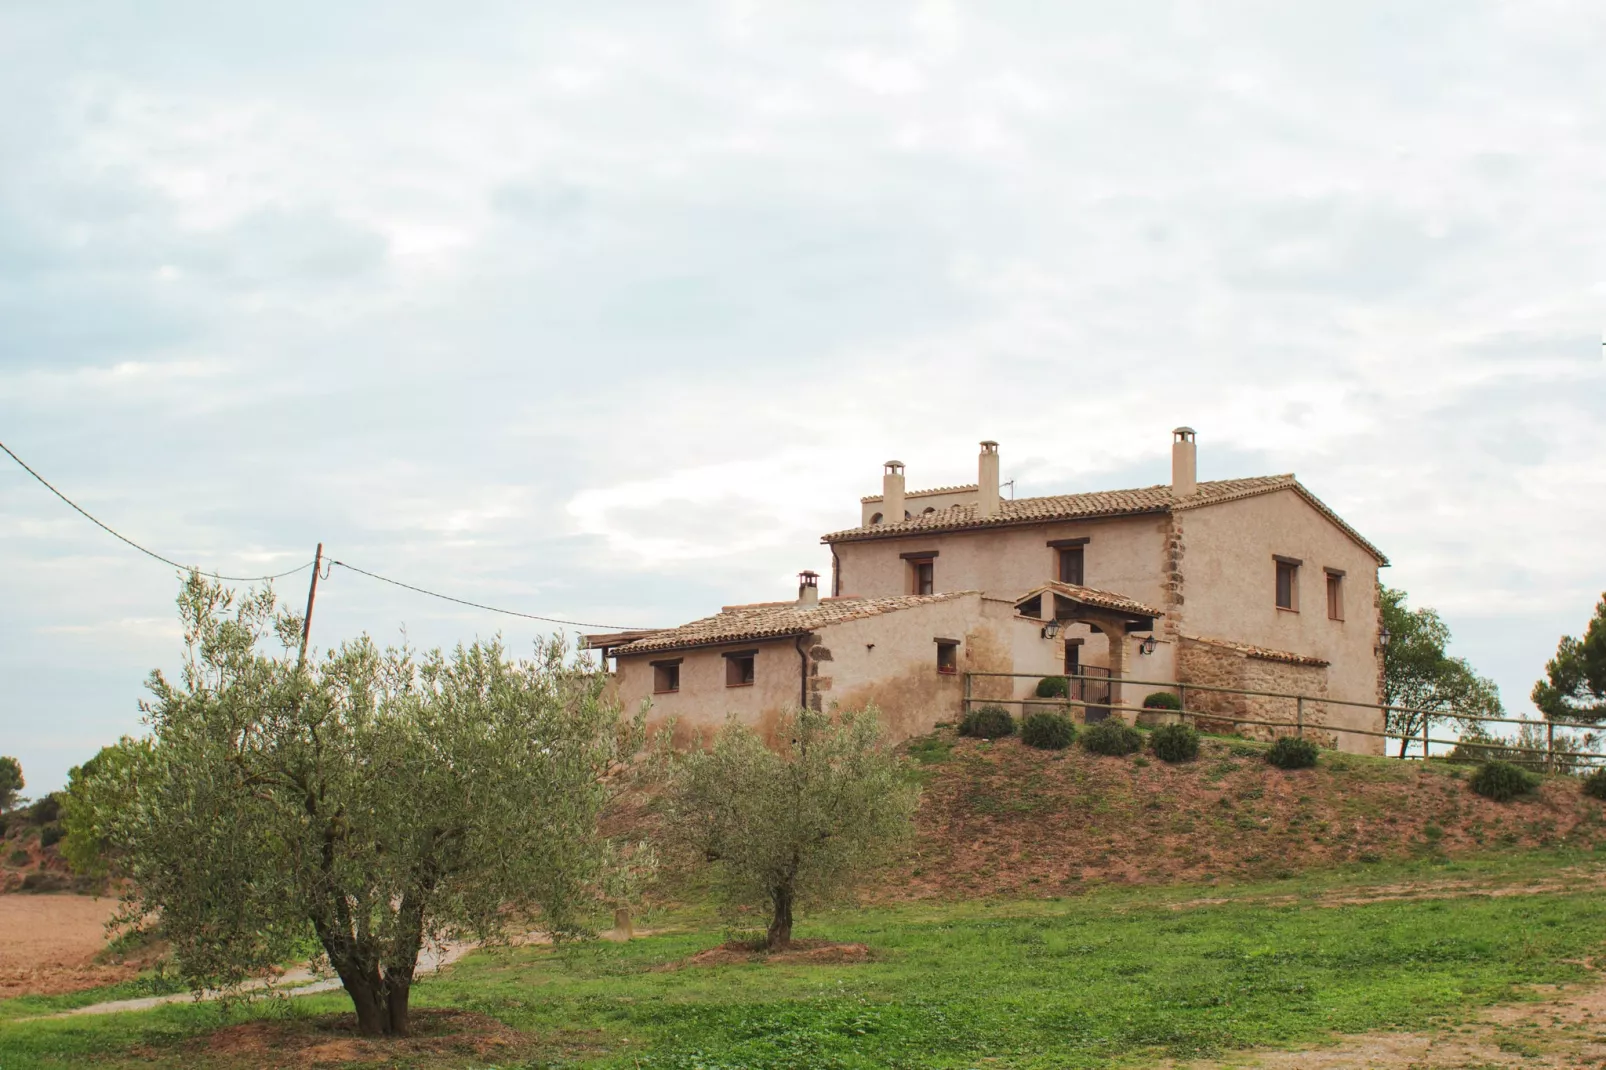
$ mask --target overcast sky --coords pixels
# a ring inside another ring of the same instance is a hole
[[[602,625],[679,623],[731,602],[787,597],[799,568],[828,566],[818,535],[851,524],[889,455],[906,461],[911,487],[973,481],[977,440],[994,437],[1019,495],[1139,485],[1166,480],[1171,426],[1197,427],[1202,479],[1292,471],[1393,558],[1385,579],[1445,613],[1462,652],[1520,709],[1562,631],[1580,632],[1606,582],[1602,293],[1606,286],[1606,9],[1597,3],[728,3],[25,3],[0,1],[0,439],[101,518],[166,555],[221,571],[274,572],[308,560],[316,543],[359,566],[468,598]],[[0,752],[19,755],[35,793],[138,722],[144,674],[178,660],[174,574],[104,536],[11,465],[0,472]],[[321,589],[315,639],[369,632],[431,646],[498,631],[523,651],[544,626],[435,603],[338,569]],[[304,573],[280,588],[304,600]]]

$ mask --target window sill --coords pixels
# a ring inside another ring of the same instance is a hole
[[[746,682],[744,683],[727,683],[725,686],[729,689],[749,687],[754,687],[754,682]]]
[[[653,694],[667,694],[678,693],[678,688],[673,689],[659,690],[654,690]]]
[[[1276,608],[1278,612],[1287,613],[1298,614],[1299,610],[1296,608],[1277,606]]]
[[[1345,622],[1345,619],[1341,617],[1329,617],[1328,619],[1333,622],[1341,624]]]
[[[943,669],[939,668],[937,671],[939,675],[946,675],[953,676],[958,675],[957,669]]]

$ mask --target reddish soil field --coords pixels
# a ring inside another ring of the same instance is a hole
[[[133,977],[139,971],[137,964],[97,964],[92,959],[106,944],[105,923],[117,912],[117,899],[63,894],[44,895],[0,894],[0,999],[29,994],[56,994],[109,984]]]
[[[989,895],[1057,895],[1100,882],[1148,884],[1279,878],[1313,867],[1439,855],[1453,857],[1498,848],[1606,845],[1602,803],[1582,796],[1576,781],[1552,776],[1534,796],[1502,804],[1477,796],[1453,767],[1325,752],[1314,770],[1283,771],[1268,765],[1254,746],[1206,738],[1197,760],[1172,766],[1150,756],[1098,757],[1076,746],[1061,752],[1032,750],[1013,739],[987,742],[957,739],[948,731],[912,746],[927,771],[914,856],[876,890],[875,899],[897,899]]]

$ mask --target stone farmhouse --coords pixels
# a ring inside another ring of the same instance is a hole
[[[1308,700],[1187,691],[1187,709],[1240,718],[1293,721],[1297,713],[1315,734],[1346,750],[1381,754],[1383,739],[1355,731],[1381,732],[1381,655],[1378,569],[1389,564],[1382,553],[1290,475],[1198,482],[1195,433],[1185,426],[1174,431],[1170,485],[1015,499],[1001,498],[998,444],[982,442],[975,485],[907,491],[903,463],[885,462],[881,494],[862,498],[858,525],[822,536],[832,555],[830,594],[822,598],[817,574],[804,572],[796,600],[728,606],[715,615],[665,630],[586,636],[587,645],[615,663],[615,694],[629,709],[648,699],[654,720],[673,717],[687,730],[710,731],[732,714],[762,728],[788,707],[878,706],[895,740],[959,719],[966,699],[1010,702],[1017,714],[1032,707],[1037,677],[1071,673],[1080,716],[1099,720],[1111,706],[1139,703],[1160,681],[1308,696]]]

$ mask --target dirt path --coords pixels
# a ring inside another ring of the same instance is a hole
[[[1553,997],[1538,1002],[1492,1007],[1472,1023],[1431,1033],[1373,1033],[1341,1038],[1331,1046],[1308,1050],[1246,1053],[1224,1061],[1169,1063],[1168,1070],[1423,1070],[1503,1070],[1507,1068],[1559,1068],[1581,1070],[1606,1066],[1606,987],[1579,991],[1539,990],[1536,995]]]
[[[62,894],[42,895],[0,894],[0,999],[29,994],[47,995],[64,993],[113,983],[133,977],[139,970],[136,964],[95,964],[92,959],[106,944],[105,924],[117,912],[117,899]]]
[[[1462,880],[1426,880],[1331,891],[1310,895],[1287,894],[1201,897],[1172,903],[1169,908],[1175,911],[1228,904],[1250,904],[1258,906],[1281,906],[1299,904],[1321,907],[1353,906],[1393,901],[1451,898],[1501,898],[1515,896],[1567,893],[1606,888],[1606,871],[1591,867],[1577,867],[1561,870],[1548,878],[1520,883],[1502,877]]]

